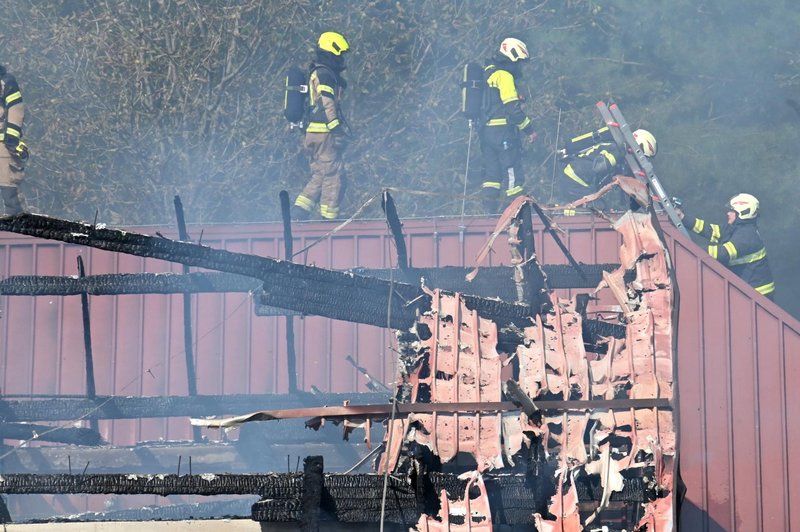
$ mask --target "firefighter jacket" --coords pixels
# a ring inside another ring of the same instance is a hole
[[[2,67],[0,67],[0,93],[2,113],[2,130],[0,130],[0,139],[10,148],[16,147],[19,143],[22,137],[22,128],[24,116],[24,106],[21,92],[15,77],[9,73]]]
[[[332,133],[339,134],[344,133],[345,128],[339,102],[346,83],[334,68],[321,62],[312,63],[309,80],[310,115],[306,133]]]
[[[507,61],[498,61],[485,67],[485,73],[487,80],[488,90],[486,106],[487,119],[484,126],[491,127],[502,126],[513,127],[526,134],[533,133],[533,122],[524,112],[521,105],[522,99],[517,91],[515,79],[515,65]]]
[[[768,295],[774,292],[775,287],[768,261],[765,247],[757,227],[756,220],[742,220],[738,219],[732,224],[725,225],[722,229],[718,224],[708,223],[701,219],[687,216],[683,219],[687,227],[691,227],[692,231],[709,241],[708,252],[711,256],[727,266],[732,271],[763,295]]]
[[[612,175],[622,173],[630,173],[622,151],[614,142],[600,142],[580,151],[570,157],[572,161],[564,168],[564,174],[583,187],[598,188]]]

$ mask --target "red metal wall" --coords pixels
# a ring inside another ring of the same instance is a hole
[[[725,270],[688,239],[665,227],[682,297],[678,339],[681,469],[688,492],[682,515],[684,530],[786,531],[800,528],[800,462],[796,450],[800,441],[800,324]],[[142,395],[179,395],[187,393],[183,340],[182,296],[94,296],[90,298],[97,394]],[[193,297],[195,349],[199,394],[286,392],[284,317],[255,317],[248,294],[206,294]],[[3,395],[80,394],[85,391],[80,297],[3,297],[0,325],[0,381]],[[308,391],[313,385],[325,391],[367,391],[362,381],[345,359],[348,354],[387,383],[394,380],[390,335],[381,329],[312,317],[295,319],[300,387]],[[76,256],[83,255],[88,274],[179,271],[179,265],[5,234],[0,239],[0,275],[76,275]],[[403,223],[412,266],[469,266],[492,229],[494,220],[466,218],[463,234],[458,219],[407,220]],[[383,220],[353,223],[311,248],[299,261],[330,268],[387,267],[394,261],[394,248]],[[277,224],[202,227],[204,245],[280,258],[283,249],[282,228]],[[618,235],[598,218],[578,217],[558,220],[567,233],[564,239],[578,262],[617,262]],[[156,439],[187,439],[192,435],[187,419],[100,422],[102,435],[118,446]],[[294,249],[301,249],[333,229],[329,223],[296,224]],[[541,263],[567,263],[552,239],[537,233],[537,248]],[[508,263],[505,245],[499,240],[489,264]],[[166,236],[175,237],[175,230],[157,229]],[[190,233],[199,237],[202,228],[190,226]],[[156,227],[140,230],[152,234]]]

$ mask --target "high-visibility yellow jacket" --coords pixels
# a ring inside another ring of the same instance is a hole
[[[517,130],[521,131],[527,134],[531,133],[534,129],[532,120],[524,113],[521,104],[522,99],[517,90],[514,74],[508,68],[504,68],[500,62],[496,64],[491,64],[485,67],[485,73],[487,77],[488,92],[487,99],[487,118],[485,125],[490,127],[501,126],[515,126]]]

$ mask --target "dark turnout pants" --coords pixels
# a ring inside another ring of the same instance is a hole
[[[516,128],[505,125],[499,126],[486,126],[480,131],[481,150],[483,166],[481,189],[481,196],[483,200],[485,209],[493,213],[497,211],[501,197],[511,198],[523,192],[524,175],[521,157],[522,149],[520,135]]]
[[[24,200],[19,194],[18,186],[24,178],[24,169],[11,156],[7,149],[0,142],[0,194],[3,200],[5,214],[10,215],[14,215],[19,214],[25,211]]]

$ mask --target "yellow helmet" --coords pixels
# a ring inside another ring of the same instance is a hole
[[[754,219],[758,216],[759,203],[758,199],[753,195],[745,193],[741,193],[732,197],[729,201],[728,206],[729,210],[736,212],[739,219],[743,220]]]
[[[648,131],[644,129],[638,129],[632,133],[636,142],[641,148],[645,156],[650,157],[654,157],[657,152],[657,145],[655,137]]]
[[[501,43],[499,52],[513,62],[520,60],[528,59],[529,55],[526,44],[521,40],[514,38],[506,38]]]
[[[349,45],[345,38],[341,34],[334,32],[325,32],[320,35],[318,43],[318,47],[322,50],[329,52],[336,56],[340,56],[343,53],[349,50]]]

